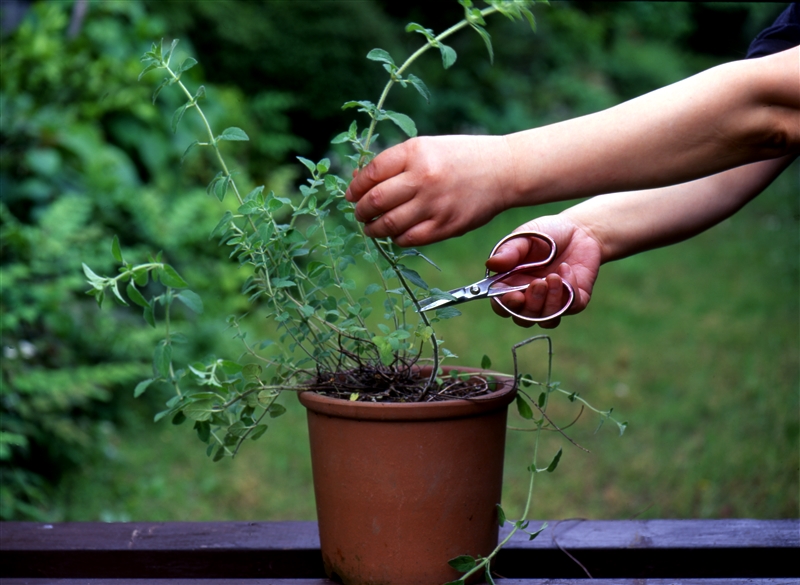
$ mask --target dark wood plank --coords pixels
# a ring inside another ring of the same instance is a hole
[[[51,525],[32,523],[0,523],[0,576],[8,578],[154,579],[160,578],[175,582],[178,578],[279,579],[310,580],[309,584],[324,583],[316,522],[283,522],[267,523],[223,522],[215,523],[64,523]],[[800,520],[642,520],[638,521],[551,521],[549,529],[531,543],[524,534],[516,536],[499,555],[496,570],[508,583],[529,583],[531,577],[550,579],[586,579],[587,572],[596,578],[633,579],[687,579],[784,578],[800,576]]]
[[[548,529],[539,538],[529,542],[524,534],[514,538],[498,558],[496,572],[508,578],[528,578],[537,570],[536,576],[548,578],[645,578],[779,578],[800,577],[800,520],[777,520],[773,521],[739,519],[735,520],[697,520],[571,521],[550,522]],[[533,521],[530,527],[539,527]]]

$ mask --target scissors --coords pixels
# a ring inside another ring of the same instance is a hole
[[[498,297],[513,291],[520,291],[528,288],[529,284],[510,286],[501,282],[514,274],[529,272],[549,265],[557,255],[557,247],[555,241],[547,235],[539,232],[529,231],[524,231],[511,234],[500,240],[489,254],[490,259],[503,244],[512,239],[523,237],[535,238],[545,243],[548,247],[549,253],[545,259],[519,265],[509,271],[492,275],[490,269],[486,270],[485,278],[473,284],[448,291],[445,295],[420,300],[418,312],[422,312],[484,298],[493,298],[508,313],[524,321],[536,323],[550,320],[561,316],[572,306],[575,296],[574,290],[567,281],[562,280],[562,284],[568,294],[568,299],[556,313],[542,317],[530,317],[514,312],[504,305]]]

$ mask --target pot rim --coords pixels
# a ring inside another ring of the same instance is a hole
[[[507,407],[514,400],[516,393],[512,378],[501,382],[502,386],[494,392],[473,398],[421,403],[401,403],[391,402],[383,403],[351,401],[318,394],[312,391],[305,391],[298,393],[298,398],[302,405],[312,412],[334,417],[360,420],[399,421],[453,419],[488,414]],[[472,373],[496,373],[481,369],[453,366],[443,366],[444,372],[455,370]]]

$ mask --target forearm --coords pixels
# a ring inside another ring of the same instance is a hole
[[[794,157],[787,156],[742,166],[714,175],[678,185],[648,190],[617,193],[596,197],[565,210],[563,215],[584,230],[601,245],[601,264],[651,249],[675,243],[698,234],[732,215],[763,190],[790,164]]]
[[[639,189],[648,189],[682,183],[756,161],[797,153],[800,148],[800,47],[769,57],[726,64],[599,113],[507,136],[510,158],[512,205],[519,206]]]

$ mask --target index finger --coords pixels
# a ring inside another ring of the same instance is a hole
[[[401,144],[386,150],[379,154],[367,165],[356,174],[346,190],[345,197],[349,202],[357,202],[375,186],[388,179],[401,173],[405,170],[406,158],[404,151],[403,144]]]

